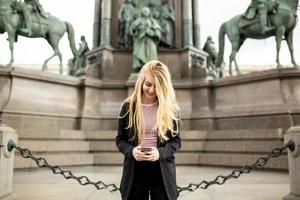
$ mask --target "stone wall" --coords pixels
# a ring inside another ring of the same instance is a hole
[[[129,82],[125,80],[99,80],[91,78],[77,78],[36,71],[27,69],[0,67],[0,109],[1,117],[6,124],[21,132],[36,130],[81,129],[85,130],[112,129],[116,129],[116,120],[121,102],[125,99],[134,86],[134,82]],[[181,109],[184,129],[199,130],[279,128],[286,129],[300,122],[300,99],[300,72],[292,69],[286,69],[279,72],[275,69],[262,72],[256,72],[234,77],[229,77],[214,81],[194,81],[187,79],[174,78],[174,84]]]

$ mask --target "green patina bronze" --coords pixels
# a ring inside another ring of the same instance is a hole
[[[291,56],[291,61],[295,68],[299,68],[295,61],[293,49],[293,31],[296,25],[297,19],[297,14],[298,0],[266,0],[256,4],[257,8],[253,8],[252,7],[253,1],[246,13],[241,15],[237,15],[228,21],[223,23],[220,28],[219,33],[219,52],[216,66],[221,67],[223,61],[224,49],[225,44],[224,39],[225,34],[227,35],[232,45],[232,48],[230,56],[229,69],[229,73],[232,74],[232,62],[236,63],[235,64],[235,68],[238,75],[240,73],[239,67],[236,61],[236,55],[242,45],[247,38],[258,39],[262,39],[270,37],[275,35],[276,43],[276,47],[277,53],[276,58],[277,68],[279,69],[283,67],[280,62],[279,58],[279,54],[282,40],[285,39],[289,48]],[[264,14],[266,8],[267,10],[267,18],[265,23]],[[253,19],[249,19],[248,15],[254,15]],[[252,9],[255,9],[255,11],[248,11]],[[264,11],[259,11],[260,8]]]
[[[62,55],[58,47],[59,41],[63,36],[65,32],[67,32],[70,45],[74,57],[77,57],[77,51],[75,46],[74,33],[73,27],[70,23],[62,21],[59,19],[47,13],[45,13],[41,5],[38,0],[26,0],[23,2],[15,0],[0,0],[0,33],[4,33],[7,32],[11,55],[10,61],[8,65],[11,66],[14,61],[14,42],[17,42],[18,35],[31,38],[42,38],[46,39],[51,46],[54,52],[54,54],[44,61],[43,70],[46,70],[48,61],[52,59],[53,57],[58,56],[60,63],[60,73],[64,72],[63,71],[62,67]]]
[[[168,0],[162,0],[161,10],[160,15],[160,24],[162,28],[162,35],[161,39],[160,46],[167,47],[174,47],[174,43],[175,27],[175,12],[172,6],[169,2]]]
[[[132,0],[124,0],[126,1],[122,4],[118,14],[119,26],[119,42],[120,46],[126,49],[131,48],[132,46],[133,40],[132,42],[132,37],[130,34],[130,27],[134,19],[136,13],[136,9]]]
[[[135,73],[139,72],[139,71],[144,64],[149,61],[155,59],[157,59],[157,45],[160,40],[161,36],[161,28],[157,21],[151,16],[151,13],[149,8],[145,7],[141,9],[141,16],[136,19],[133,22],[130,28],[130,32],[134,39],[133,56],[133,72]]]
[[[89,51],[90,49],[89,50],[88,44],[85,38],[85,36],[81,36],[81,41],[79,44],[79,48],[77,53],[77,57],[75,57],[72,61],[68,74],[74,76],[83,76],[86,74],[85,69],[85,53]]]

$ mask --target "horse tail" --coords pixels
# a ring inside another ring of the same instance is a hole
[[[225,39],[225,23],[223,23],[220,28],[219,31],[219,50],[217,59],[216,63],[216,67],[219,68],[223,67],[222,66],[224,53]]]
[[[74,30],[73,26],[69,22],[65,22],[67,29],[68,37],[70,45],[71,50],[75,58],[77,55],[77,51],[75,43]]]

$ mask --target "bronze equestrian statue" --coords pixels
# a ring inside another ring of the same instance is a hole
[[[277,68],[279,69],[284,67],[280,64],[279,55],[282,39],[286,40],[290,53],[291,57],[291,61],[294,67],[298,69],[299,67],[296,63],[294,56],[293,41],[293,31],[296,25],[297,19],[298,0],[264,0],[263,3],[267,8],[268,16],[267,16],[269,24],[267,28],[262,27],[261,16],[257,13],[255,18],[251,20],[247,19],[244,14],[235,16],[228,21],[224,22],[221,26],[219,30],[219,52],[216,66],[220,68],[223,61],[225,40],[224,42],[225,33],[230,41],[232,46],[230,57],[229,68],[229,74],[232,75],[232,62],[234,62],[237,74],[241,74],[240,73],[239,67],[236,61],[236,55],[242,45],[247,38],[258,39],[264,39],[275,35],[276,43],[276,47],[277,53],[276,58]]]
[[[65,32],[67,32],[70,46],[72,52],[75,58],[77,56],[77,52],[75,44],[74,34],[74,30],[71,24],[63,21],[51,15],[45,15],[45,13],[40,10],[36,9],[30,9],[30,16],[28,16],[28,9],[29,3],[36,1],[38,4],[38,0],[27,0],[24,2],[16,0],[0,0],[0,33],[4,33],[7,32],[11,56],[8,66],[12,66],[14,59],[14,44],[17,40],[19,35],[22,36],[32,38],[42,38],[46,39],[51,46],[54,52],[54,54],[44,61],[43,70],[46,70],[48,61],[52,59],[53,57],[58,56],[60,63],[60,73],[62,74],[63,70],[62,59],[62,55],[58,47],[59,43]],[[26,17],[27,20],[23,19]],[[28,17],[30,19],[28,22]]]

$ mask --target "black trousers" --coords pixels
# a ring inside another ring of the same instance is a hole
[[[161,172],[160,165],[158,161],[154,162],[140,161],[136,161],[135,164],[135,170],[133,183],[130,194],[129,199],[130,200],[149,200],[149,194],[151,198],[151,200],[168,200],[167,194],[165,188]]]

